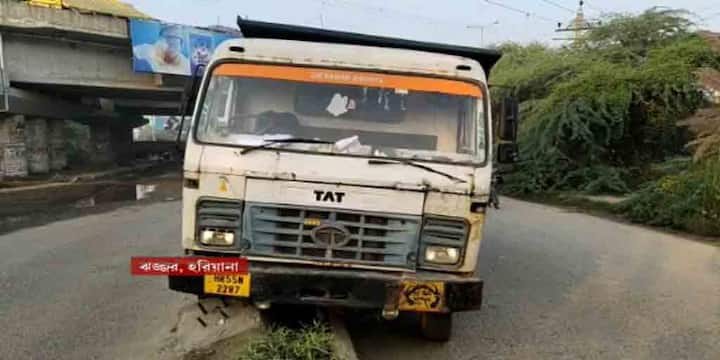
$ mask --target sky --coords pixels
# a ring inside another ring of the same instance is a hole
[[[198,26],[221,25],[236,27],[236,15],[256,20],[310,26],[427,41],[474,46],[483,46],[510,41],[524,43],[537,41],[552,45],[561,45],[564,41],[555,39],[568,37],[568,33],[555,33],[558,21],[566,26],[574,17],[579,4],[576,0],[338,0],[124,0],[149,15],[164,21]],[[608,13],[638,13],[655,6],[686,9],[696,14],[693,19],[701,28],[720,31],[720,1],[698,0],[649,1],[645,0],[586,0],[584,10],[587,19],[593,19]]]

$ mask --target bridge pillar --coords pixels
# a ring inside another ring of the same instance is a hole
[[[65,169],[68,165],[67,151],[66,148],[68,141],[66,136],[65,121],[53,119],[54,120],[48,120],[48,142],[49,164],[50,170],[60,170]]]
[[[68,146],[75,148],[79,153],[74,156],[76,165],[88,164],[103,165],[119,164],[123,165],[131,163],[134,159],[132,131],[136,122],[118,119],[97,118],[86,120],[88,131],[82,136],[72,136],[68,138],[65,121],[32,116],[9,114],[0,114],[0,179],[7,177],[25,177],[31,174],[46,174],[53,170],[61,170],[68,167]]]
[[[0,178],[5,177],[23,177],[28,175],[25,139],[25,117],[21,115],[5,115],[0,118]]]
[[[88,162],[92,164],[107,164],[113,162],[112,150],[110,142],[110,129],[107,123],[103,121],[104,122],[92,123],[89,126],[90,130],[89,149],[90,150]]]
[[[29,174],[44,174],[52,170],[63,170],[67,165],[66,147],[67,143],[64,121],[20,115],[9,115],[0,118],[0,177],[3,175],[15,177],[23,177]]]
[[[48,122],[45,118],[29,117],[25,117],[25,141],[28,169],[29,174],[44,174],[49,172]]]
[[[121,165],[126,165],[131,163],[134,161],[133,140],[133,127],[125,123],[116,122],[118,123],[112,123],[110,127],[111,133],[111,146],[114,156],[114,161]]]
[[[102,164],[117,163],[123,165],[132,162],[134,159],[132,132],[132,127],[128,125],[119,122],[101,121],[90,123],[90,147],[91,151],[90,158],[90,162],[96,164]]]

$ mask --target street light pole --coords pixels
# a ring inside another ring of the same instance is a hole
[[[480,29],[480,47],[484,46],[484,34],[485,28],[490,26],[499,24],[499,20],[496,20],[490,23],[479,25],[468,25],[467,28],[470,29]]]
[[[320,26],[323,30],[325,27],[325,8],[327,4],[327,0],[321,0],[320,9]]]

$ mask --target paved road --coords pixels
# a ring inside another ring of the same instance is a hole
[[[447,345],[423,342],[412,336],[407,323],[400,322],[387,326],[372,322],[353,324],[351,330],[362,359],[603,358],[664,359],[719,359],[720,351],[720,248],[588,216],[506,199],[505,209],[492,215],[483,249],[481,270],[487,281],[487,299],[484,311],[456,316],[455,339]],[[167,290],[163,278],[132,278],[128,273],[128,258],[133,255],[166,255],[179,250],[180,202],[133,204],[107,212],[52,223],[0,235],[0,325],[0,359],[147,359],[164,339],[177,316],[178,309],[190,299]]]
[[[482,249],[480,271],[486,281],[486,303],[482,311],[455,315],[454,339],[448,344],[427,343],[412,335],[413,319],[406,319],[389,325],[375,322],[358,322],[350,328],[361,359],[393,360],[446,359],[720,359],[720,248],[645,229],[554,208],[504,199],[504,209],[491,215]]]
[[[164,278],[130,277],[129,272],[129,257],[135,255],[160,256],[180,253],[179,235],[180,201],[147,204],[134,204],[105,213],[56,222],[46,225],[0,235],[0,325],[0,359],[131,359],[150,358],[143,355],[157,351],[176,319],[180,307],[189,301],[186,297],[168,290]]]

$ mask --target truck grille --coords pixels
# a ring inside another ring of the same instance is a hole
[[[420,217],[379,213],[369,213],[330,209],[296,207],[280,205],[256,204],[247,204],[245,214],[246,219],[244,235],[251,244],[250,254],[323,261],[389,266],[394,267],[415,268],[417,247],[420,227]],[[321,224],[329,225],[346,229],[350,239],[339,246],[329,246],[311,236],[312,230]]]

